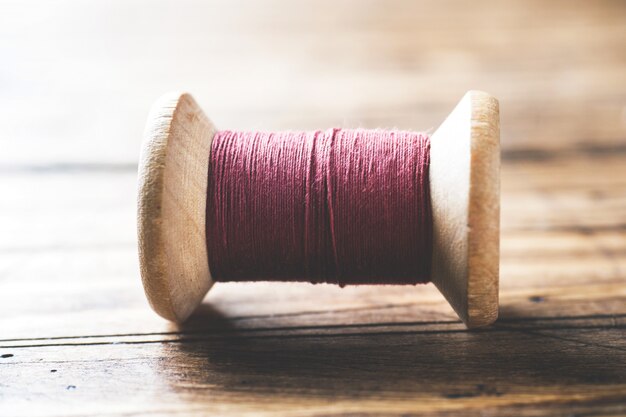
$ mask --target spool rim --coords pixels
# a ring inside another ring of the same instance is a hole
[[[430,181],[433,216],[433,269],[432,280],[468,328],[490,325],[498,318],[500,179],[499,108],[497,100],[488,94],[480,91],[468,91],[431,138],[431,154]]]
[[[145,293],[153,310],[166,319],[180,323],[189,317],[200,303],[213,283],[209,270],[206,246],[205,216],[209,151],[216,129],[191,96],[187,93],[173,92],[163,96],[153,105],[145,128],[139,167],[138,212],[138,235],[140,270]]]

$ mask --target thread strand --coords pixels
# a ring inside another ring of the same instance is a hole
[[[432,250],[432,220],[428,173],[429,169],[430,139],[426,134],[406,131],[363,130],[336,129],[324,131],[279,133],[220,131],[215,134],[210,151],[209,162],[206,225],[209,266],[215,281],[303,281],[339,284],[413,284],[430,281]]]

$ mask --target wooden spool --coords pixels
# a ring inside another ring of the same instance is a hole
[[[138,227],[140,270],[146,295],[153,309],[164,318],[178,322],[186,320],[200,303],[213,284],[208,263],[205,226],[205,211],[207,192],[208,158],[216,128],[189,94],[173,93],[164,96],[153,105],[146,127],[139,168]],[[471,328],[490,324],[496,320],[498,312],[499,240],[499,177],[500,159],[499,136],[499,112],[497,100],[484,92],[469,91],[431,138],[430,190],[433,216],[433,266],[431,279],[466,325]]]

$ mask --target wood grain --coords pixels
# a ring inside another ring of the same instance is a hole
[[[626,415],[626,121],[626,8],[621,1],[522,1],[461,3],[448,1],[321,1],[309,3],[283,1],[151,2],[67,2],[0,1],[0,346],[0,416],[222,415],[229,416],[276,415],[327,416],[386,415],[619,416]],[[140,279],[135,231],[136,168],[147,109],[163,90],[192,89],[202,107],[225,127],[259,129],[306,129],[332,126],[421,128],[436,127],[467,89],[482,88],[500,99],[503,155],[500,318],[492,328],[468,332],[434,287],[339,288],[298,284],[217,284],[200,310],[183,326],[174,326],[156,316],[146,303]]]

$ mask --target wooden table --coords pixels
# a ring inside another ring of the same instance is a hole
[[[618,416],[626,413],[626,3],[618,1],[513,1],[507,2],[393,1],[133,2],[100,0],[93,2],[0,2],[0,416],[273,415],[534,415]],[[191,322],[179,327],[161,320],[148,308],[139,279],[135,231],[136,164],[143,125],[150,105],[161,93],[174,89],[189,89],[218,126],[245,129],[305,129],[330,126],[435,129],[467,89],[484,89],[500,99],[503,144],[501,301],[500,320],[489,329],[467,332],[433,287],[348,288],[279,284],[217,284]]]

